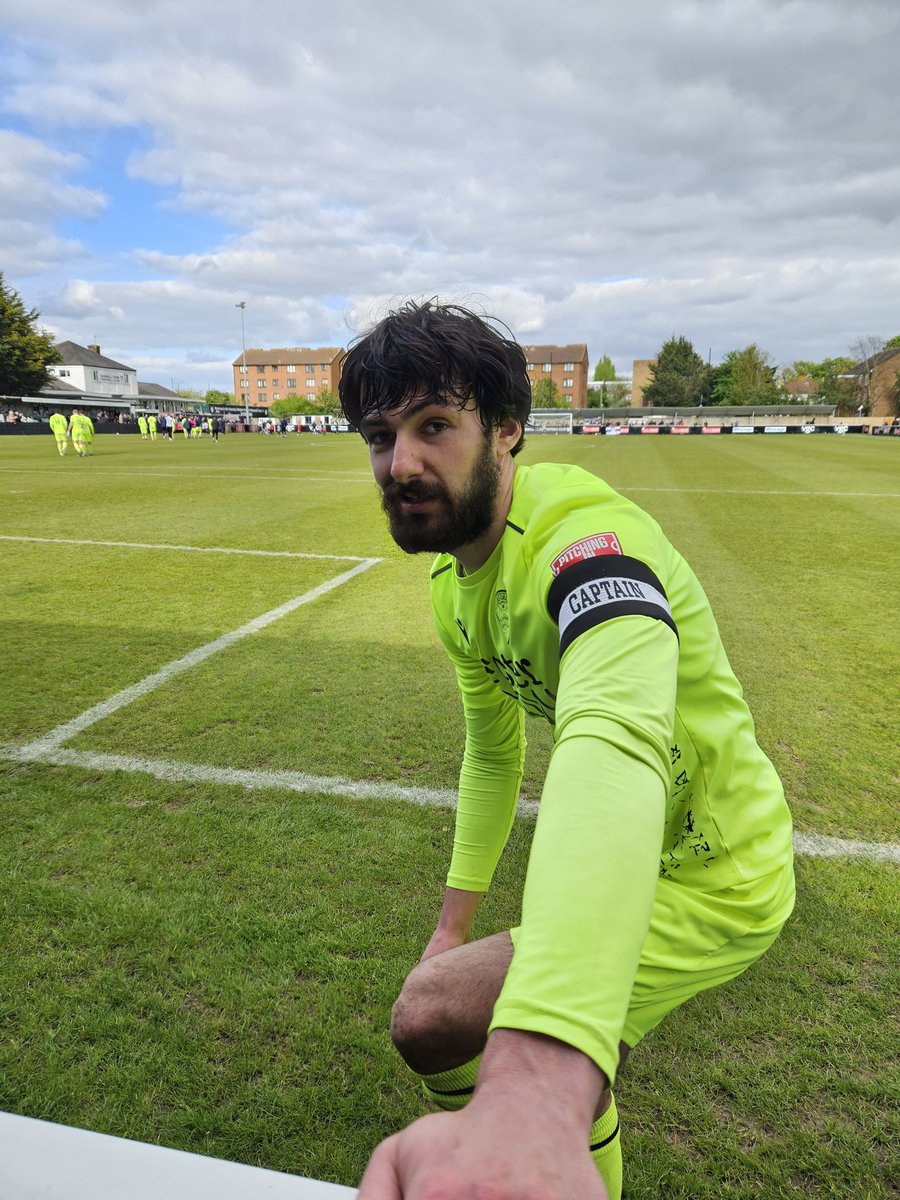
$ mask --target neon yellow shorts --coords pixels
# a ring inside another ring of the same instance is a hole
[[[671,1011],[702,992],[737,977],[752,964],[773,944],[794,907],[795,892],[793,864],[789,863],[769,876],[719,892],[704,893],[668,879],[659,879],[650,925],[633,985],[627,1016],[620,1039],[632,1048]],[[511,935],[514,945],[518,930],[513,928]]]

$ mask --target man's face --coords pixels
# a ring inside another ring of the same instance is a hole
[[[393,538],[406,553],[431,552],[452,552],[481,538],[492,525],[500,475],[493,435],[486,434],[475,409],[426,399],[413,400],[404,408],[363,418],[360,428],[367,442],[375,478],[382,492],[382,503]]]

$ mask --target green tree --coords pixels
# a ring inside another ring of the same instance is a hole
[[[596,364],[593,375],[593,381],[598,382],[610,382],[614,381],[616,377],[616,373],[614,365],[608,355],[604,355]]]
[[[885,349],[896,349],[900,348],[900,335],[896,335],[885,342]]]
[[[848,375],[846,369],[842,370],[833,368],[819,380],[818,402],[835,406],[840,414],[855,415],[860,403],[865,403],[862,381],[858,375]]]
[[[554,408],[568,408],[558,387],[552,379],[545,377],[535,382],[532,388],[532,406],[539,409]]]
[[[703,388],[705,365],[687,338],[673,336],[664,343],[650,368],[652,378],[650,383],[642,390],[645,403],[654,406],[686,407],[699,404],[703,396]]]
[[[322,389],[313,400],[308,400],[304,397],[296,396],[284,396],[280,399],[272,402],[268,410],[272,416],[283,416],[317,414],[336,415],[340,413],[339,400],[335,393],[329,389]]]
[[[590,389],[588,393],[589,407],[621,407],[629,404],[630,396],[630,389],[627,383],[619,381],[608,382],[604,381],[600,389]]]
[[[35,309],[27,310],[21,297],[15,290],[5,285],[2,273],[0,273],[0,395],[14,396],[35,395],[50,384],[52,377],[47,367],[60,361],[60,356],[50,335],[36,326],[40,314]]]
[[[845,357],[827,358],[818,363],[806,360],[795,361],[784,373],[786,379],[792,379],[801,376],[808,376],[820,383],[830,376],[835,375],[845,374],[852,370],[856,362],[855,358]]]
[[[235,401],[234,394],[216,389],[209,389],[205,394],[204,401],[207,406],[213,406],[234,405]]]
[[[313,411],[320,411],[330,415],[336,415],[340,414],[340,405],[338,397],[332,390],[325,388],[318,393],[316,400],[317,409]]]
[[[269,414],[274,417],[290,416],[306,411],[311,406],[307,405],[302,408],[298,408],[296,398],[290,397],[283,397],[272,402],[268,409]]]
[[[741,350],[730,351],[717,367],[711,402],[718,405],[760,405],[776,403],[782,398],[775,376],[775,367],[769,363],[769,355],[754,343]]]

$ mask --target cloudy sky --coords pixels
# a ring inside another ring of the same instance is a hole
[[[461,299],[504,318],[523,342],[587,342],[592,363],[607,352],[622,371],[674,333],[688,336],[705,358],[756,342],[778,362],[843,354],[856,336],[900,334],[900,2],[891,0],[466,0],[444,5],[407,0],[0,0],[0,270],[59,338],[102,345],[103,352],[138,369],[140,379],[184,387],[232,387],[230,363],[241,351],[240,300],[246,301],[246,346],[344,344],[391,301],[422,294]]]

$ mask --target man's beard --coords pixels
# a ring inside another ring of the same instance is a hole
[[[460,495],[454,496],[438,483],[430,484],[415,480],[403,484],[393,481],[387,484],[382,494],[382,506],[388,518],[391,535],[400,548],[409,554],[424,552],[438,553],[449,552],[475,541],[487,532],[494,518],[494,505],[499,486],[500,473],[490,440],[485,439],[484,446]],[[402,512],[401,502],[433,499],[436,503],[420,514]]]

